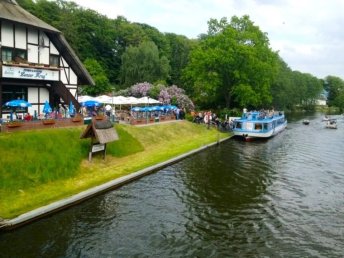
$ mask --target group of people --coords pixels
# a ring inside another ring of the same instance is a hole
[[[233,120],[230,118],[222,120],[214,113],[211,111],[204,111],[206,112],[202,112],[194,113],[196,112],[191,112],[191,114],[193,117],[193,122],[195,123],[202,124],[206,124],[208,129],[212,125],[221,130],[229,130],[233,129]]]
[[[193,111],[192,116],[194,117],[193,120],[196,123],[203,123],[209,126],[210,128],[210,125],[214,124],[217,126],[219,126],[220,122],[220,120],[216,114],[211,111],[206,111],[204,112],[198,112],[196,115]]]
[[[24,115],[25,114],[21,115],[17,114],[16,112],[12,112],[9,117],[9,118],[11,121],[16,120],[22,120],[22,119],[26,121],[30,121],[33,120],[34,117],[29,113],[27,113]]]
[[[44,118],[51,118],[56,119],[69,118],[74,116],[76,112],[75,108],[73,106],[74,110],[69,110],[69,108],[68,106],[64,106],[61,104],[59,104],[58,107],[53,108],[53,109],[50,113],[46,113],[44,114]]]
[[[185,109],[182,109],[178,107],[174,110],[173,111],[173,112],[176,118],[176,120],[183,120],[185,119],[185,115],[186,113]]]

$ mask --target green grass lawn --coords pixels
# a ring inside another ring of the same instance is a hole
[[[81,140],[80,136],[85,127],[70,128],[0,134],[0,218],[12,218],[33,209],[72,195],[92,187],[131,173],[166,160],[215,141],[219,138],[226,138],[229,133],[219,133],[216,129],[207,130],[205,126],[183,121],[178,123],[155,124],[150,126],[138,127],[127,125],[116,125],[116,129],[119,135],[119,140],[108,144],[106,160],[104,162],[101,155],[96,155],[91,162],[87,161],[90,139]]]

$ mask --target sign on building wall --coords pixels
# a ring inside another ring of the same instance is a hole
[[[7,78],[28,79],[41,80],[45,80],[58,81],[59,79],[59,71],[54,70],[40,69],[25,67],[4,66],[3,66],[2,69],[2,77]]]

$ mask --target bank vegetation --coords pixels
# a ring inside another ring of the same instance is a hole
[[[90,140],[81,140],[80,136],[85,128],[83,127],[0,134],[0,218],[9,219],[39,207],[70,196],[90,188],[169,159],[223,138],[228,137],[228,133],[222,133],[213,128],[209,130],[204,126],[185,121],[139,127],[119,124],[115,126],[119,136],[119,140],[108,144],[106,160],[102,160],[102,155],[95,155],[91,162],[87,161]]]

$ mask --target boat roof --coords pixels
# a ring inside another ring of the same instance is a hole
[[[280,111],[275,111],[272,116],[266,115],[264,117],[260,115],[264,114],[263,113],[259,111],[252,111],[250,112],[244,113],[241,118],[233,120],[235,121],[242,122],[247,122],[247,121],[259,123],[267,123],[281,118],[284,117],[284,113]]]

